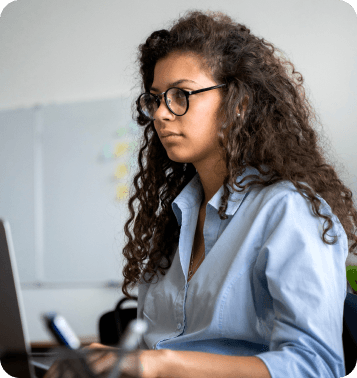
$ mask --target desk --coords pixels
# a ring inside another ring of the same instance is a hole
[[[30,345],[32,352],[41,352],[45,350],[51,349],[59,346],[58,342],[54,340],[49,340],[51,341],[39,341],[31,342]],[[98,343],[100,342],[99,337],[94,335],[90,335],[90,336],[79,337],[82,346],[87,346],[91,344],[92,343]]]

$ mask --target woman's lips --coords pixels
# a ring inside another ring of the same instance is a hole
[[[171,140],[171,139],[173,140],[179,138],[177,137],[182,137],[182,135],[178,134],[168,134],[170,135],[163,136],[160,138],[167,140]]]

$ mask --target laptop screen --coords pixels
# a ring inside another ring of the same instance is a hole
[[[20,287],[19,279],[12,240],[10,226],[7,221],[0,219],[0,353],[1,363],[5,371],[14,377],[23,378],[31,378],[35,376],[32,365],[29,364],[27,356],[30,351],[29,337],[27,331],[26,322]]]

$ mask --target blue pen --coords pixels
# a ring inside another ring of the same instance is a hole
[[[70,349],[74,350],[79,349],[81,345],[80,341],[63,316],[59,315],[54,312],[50,312],[43,315],[45,321],[48,328],[52,334],[60,344],[65,346]]]
[[[52,334],[60,344],[73,351],[68,360],[67,358],[67,363],[73,370],[77,372],[78,367],[74,366],[71,359],[75,358],[78,359],[85,373],[88,378],[97,378],[93,372],[89,367],[85,358],[85,355],[80,352],[81,345],[80,341],[63,316],[59,315],[54,312],[50,312],[43,315],[43,317],[48,328]]]

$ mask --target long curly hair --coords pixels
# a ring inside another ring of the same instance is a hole
[[[251,34],[247,27],[234,21],[228,16],[220,12],[189,11],[172,24],[171,28],[153,32],[139,48],[138,59],[142,92],[149,92],[154,79],[154,69],[157,61],[174,52],[192,53],[200,57],[205,67],[217,84],[228,84],[220,89],[222,102],[219,112],[221,127],[218,138],[228,173],[223,182],[224,188],[219,213],[220,219],[226,219],[227,201],[230,193],[228,187],[243,191],[253,185],[268,186],[282,180],[291,180],[299,193],[310,201],[315,215],[324,219],[323,241],[328,244],[336,243],[337,234],[330,241],[325,236],[333,225],[332,218],[319,212],[321,203],[317,194],[327,202],[343,226],[349,241],[349,252],[353,252],[357,245],[356,227],[357,223],[357,212],[353,204],[351,191],[341,181],[332,165],[327,162],[314,127],[319,122],[305,94],[302,76],[280,50],[263,39]],[[163,275],[170,268],[175,248],[178,242],[180,230],[171,206],[174,199],[196,174],[196,170],[191,163],[178,163],[170,160],[155,130],[153,121],[149,121],[138,112],[137,104],[133,102],[133,119],[144,128],[138,155],[138,171],[134,178],[128,205],[130,216],[123,229],[128,240],[123,250],[126,261],[123,271],[124,279],[122,291],[126,297],[132,298],[128,291],[140,281],[152,282],[158,271]],[[254,175],[251,181],[243,184],[244,179],[237,184],[237,180],[247,166],[254,167],[269,180]],[[237,106],[240,110],[241,117],[236,116]]]

